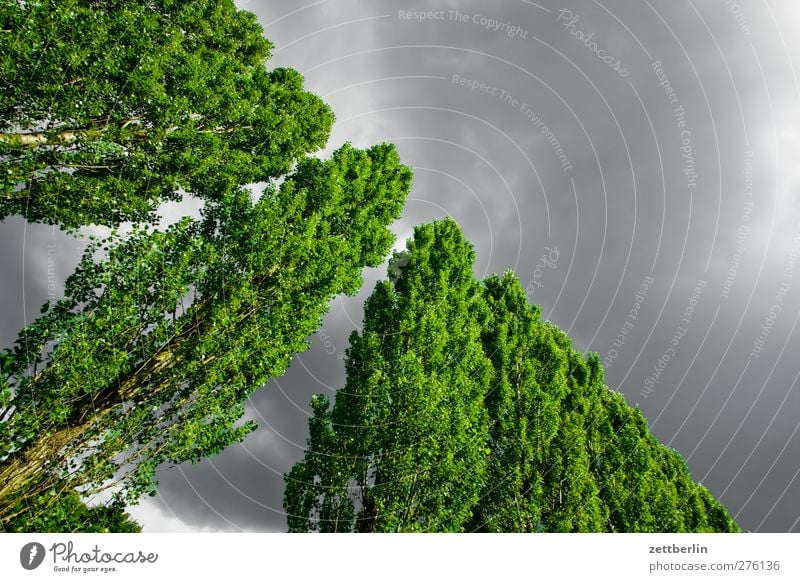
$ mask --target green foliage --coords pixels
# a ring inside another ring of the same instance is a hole
[[[156,490],[155,470],[164,463],[196,462],[244,438],[255,425],[241,422],[246,398],[269,379],[282,374],[294,354],[305,349],[334,295],[358,291],[362,267],[379,265],[395,240],[387,227],[400,214],[412,177],[391,146],[380,145],[363,152],[346,145],[325,161],[306,157],[325,145],[334,119],[330,109],[316,96],[303,90],[303,78],[293,69],[265,69],[271,48],[253,14],[237,10],[232,0],[39,0],[0,2],[0,220],[13,214],[71,229],[90,224],[140,223],[124,236],[117,232],[89,245],[74,274],[67,280],[64,299],[44,305],[41,317],[22,331],[13,349],[0,353],[0,521],[7,528],[86,530],[88,522],[112,523],[113,510]],[[186,191],[204,201],[201,220],[184,219],[160,233],[147,226],[161,202],[179,199]],[[116,491],[111,509],[85,508],[76,490],[90,494],[109,487]],[[254,203],[247,184],[265,183],[264,194]]]
[[[240,185],[268,181],[284,174],[303,156],[324,146],[334,120],[331,111],[318,97],[302,90],[302,78],[294,69],[265,69],[271,48],[253,14],[237,10],[232,0],[128,0],[124,1],[40,0],[27,2],[7,1],[0,3],[0,153],[0,219],[16,213],[32,220],[74,228],[87,224],[116,225],[125,221],[147,221],[162,201],[180,199],[183,190],[208,201],[218,201]]]
[[[244,402],[253,391],[284,372],[292,356],[307,347],[307,337],[316,331],[331,299],[339,293],[353,294],[360,288],[362,267],[378,265],[394,243],[388,225],[399,216],[412,178],[391,145],[379,145],[365,151],[345,145],[328,160],[304,158],[280,186],[269,186],[256,203],[246,189],[232,191],[219,203],[205,208],[202,220],[185,219],[162,232],[139,227],[123,237],[116,235],[91,245],[66,285],[64,299],[44,306],[42,316],[22,331],[13,349],[3,354],[4,376],[13,396],[0,413],[0,518],[7,522],[21,506],[59,483],[74,489],[83,486],[88,493],[115,486],[118,500],[130,503],[155,489],[155,469],[164,463],[195,462],[243,439],[255,425],[241,422]]]
[[[139,533],[142,527],[130,518],[124,511],[124,505],[117,500],[105,505],[87,506],[75,491],[56,486],[46,490],[39,496],[29,501],[31,507],[15,508],[16,517],[5,523],[0,523],[0,531],[6,532],[67,533]]]
[[[649,432],[644,416],[603,384],[602,368],[596,353],[585,359],[557,327],[540,319],[540,308],[530,305],[519,281],[511,272],[477,281],[472,276],[473,251],[453,221],[446,220],[417,228],[406,253],[397,253],[389,268],[390,279],[379,283],[365,305],[363,332],[352,334],[346,361],[347,379],[332,408],[326,397],[314,397],[306,457],[286,475],[285,507],[290,531],[485,531],[490,532],[739,531],[726,510],[705,488],[694,483],[678,453],[661,445]]]

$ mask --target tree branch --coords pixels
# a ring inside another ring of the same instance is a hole
[[[64,168],[86,169],[89,170],[112,170],[117,168],[119,166],[113,165],[91,165],[71,164],[61,163],[57,165]]]
[[[59,146],[68,145],[80,141],[95,141],[101,138],[109,129],[108,118],[99,123],[95,122],[98,127],[89,128],[65,129],[54,133],[41,131],[37,132],[0,132],[0,145],[6,145],[19,148],[35,148],[43,146]],[[141,124],[141,117],[133,117],[119,123],[120,129],[124,129],[133,124]],[[146,138],[148,132],[145,128],[134,132],[134,137],[140,139]]]
[[[49,145],[67,145],[83,139],[90,139],[94,140],[99,138],[105,130],[103,129],[88,129],[84,130],[65,130],[54,134],[50,134],[46,132],[4,132],[0,133],[0,144],[8,145],[13,147],[26,148],[34,148]]]

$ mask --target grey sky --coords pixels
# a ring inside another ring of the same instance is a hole
[[[348,140],[360,147],[391,140],[415,171],[414,187],[402,219],[394,227],[400,247],[416,224],[450,214],[477,248],[476,276],[514,268],[545,316],[570,334],[577,349],[597,351],[607,364],[606,383],[640,406],[658,438],[687,456],[691,473],[724,502],[746,530],[800,532],[800,437],[796,412],[800,407],[799,367],[800,261],[800,86],[798,82],[800,9],[795,1],[674,0],[537,2],[440,1],[434,2],[252,0],[238,5],[257,14],[276,50],[268,66],[293,66],[305,75],[308,88],[324,97],[338,116],[329,151]],[[287,374],[256,393],[246,409],[261,427],[241,445],[194,466],[182,466],[161,474],[159,496],[133,510],[148,531],[222,530],[284,531],[282,475],[302,456],[311,394],[332,392],[344,382],[341,356],[351,330],[361,325],[361,304],[386,269],[369,270],[360,295],[336,300],[310,350],[296,357]],[[4,277],[0,282],[2,341],[8,345],[26,317],[33,317],[49,292],[58,294],[83,245],[50,229],[11,219],[0,225]],[[553,267],[541,267],[541,256],[557,251]]]

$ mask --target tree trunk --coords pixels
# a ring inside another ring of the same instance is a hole
[[[20,456],[10,463],[0,471],[0,515],[5,516],[9,508],[6,503],[6,498],[16,490],[21,489],[20,485],[24,484],[41,471],[48,459],[53,458],[57,452],[65,446],[81,432],[82,427],[65,428],[39,439]]]
[[[144,397],[141,393],[142,379],[146,385],[146,378],[163,370],[172,359],[173,351],[162,349],[122,381],[114,383],[114,387],[103,391],[74,416],[76,422],[72,425],[56,427],[54,432],[38,438],[22,450],[14,453],[0,465],[0,517],[5,518],[17,501],[18,493],[26,493],[27,485],[45,468],[48,461],[56,461],[56,465],[79,450],[82,444],[81,439],[85,439],[88,432],[104,419],[116,405],[129,400],[146,400],[146,396],[156,394],[172,383],[162,380],[153,385],[148,385],[150,389]],[[181,340],[186,338],[182,334],[174,339]]]
[[[112,382],[73,413],[66,423],[51,428],[52,432],[36,438],[25,448],[12,454],[0,463],[0,521],[5,520],[19,499],[27,494],[29,485],[45,467],[48,461],[54,462],[54,466],[75,455],[88,443],[84,442],[91,430],[104,422],[106,418],[117,405],[130,401],[141,404],[174,385],[171,376],[162,374],[166,369],[175,365],[175,356],[194,335],[205,333],[207,321],[203,314],[203,302],[198,303],[199,319],[174,335],[144,362],[124,376]],[[254,313],[255,308],[244,314],[243,319],[247,319]],[[213,355],[205,361],[213,360]]]
[[[56,132],[0,132],[0,143],[14,147],[28,149],[43,146],[59,146],[68,145],[80,141],[98,141],[108,129],[107,125],[103,127],[97,128],[69,129]],[[197,133],[211,133],[221,135],[246,130],[252,130],[253,126],[216,127],[209,129],[202,129],[202,126],[197,126]],[[125,129],[128,125],[141,123],[140,119],[134,118],[120,122],[120,128]],[[140,129],[133,133],[134,139],[144,139],[148,134],[148,129]],[[166,130],[167,135],[176,131],[179,127],[171,127]]]

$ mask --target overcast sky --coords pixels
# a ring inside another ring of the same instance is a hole
[[[743,528],[754,531],[800,531],[800,436],[798,432],[800,320],[800,5],[795,1],[676,0],[535,2],[446,1],[409,3],[384,0],[255,0],[238,4],[256,13],[275,49],[269,67],[290,66],[304,74],[308,88],[329,102],[337,117],[328,152],[347,141],[362,147],[390,140],[415,172],[414,186],[402,218],[394,227],[400,248],[418,223],[452,215],[476,247],[475,276],[514,269],[545,317],[569,333],[577,350],[598,352],[606,365],[606,383],[642,409],[656,437],[685,456],[692,474],[726,505]],[[310,350],[296,357],[286,375],[254,394],[246,411],[261,427],[240,445],[193,466],[183,466],[161,473],[158,496],[132,510],[146,531],[285,531],[282,475],[303,456],[311,395],[333,392],[344,383],[342,356],[350,332],[361,325],[361,306],[386,268],[366,271],[364,288],[357,297],[336,299]],[[50,228],[10,219],[1,224],[0,339],[6,346],[47,297],[57,297],[83,246]]]

